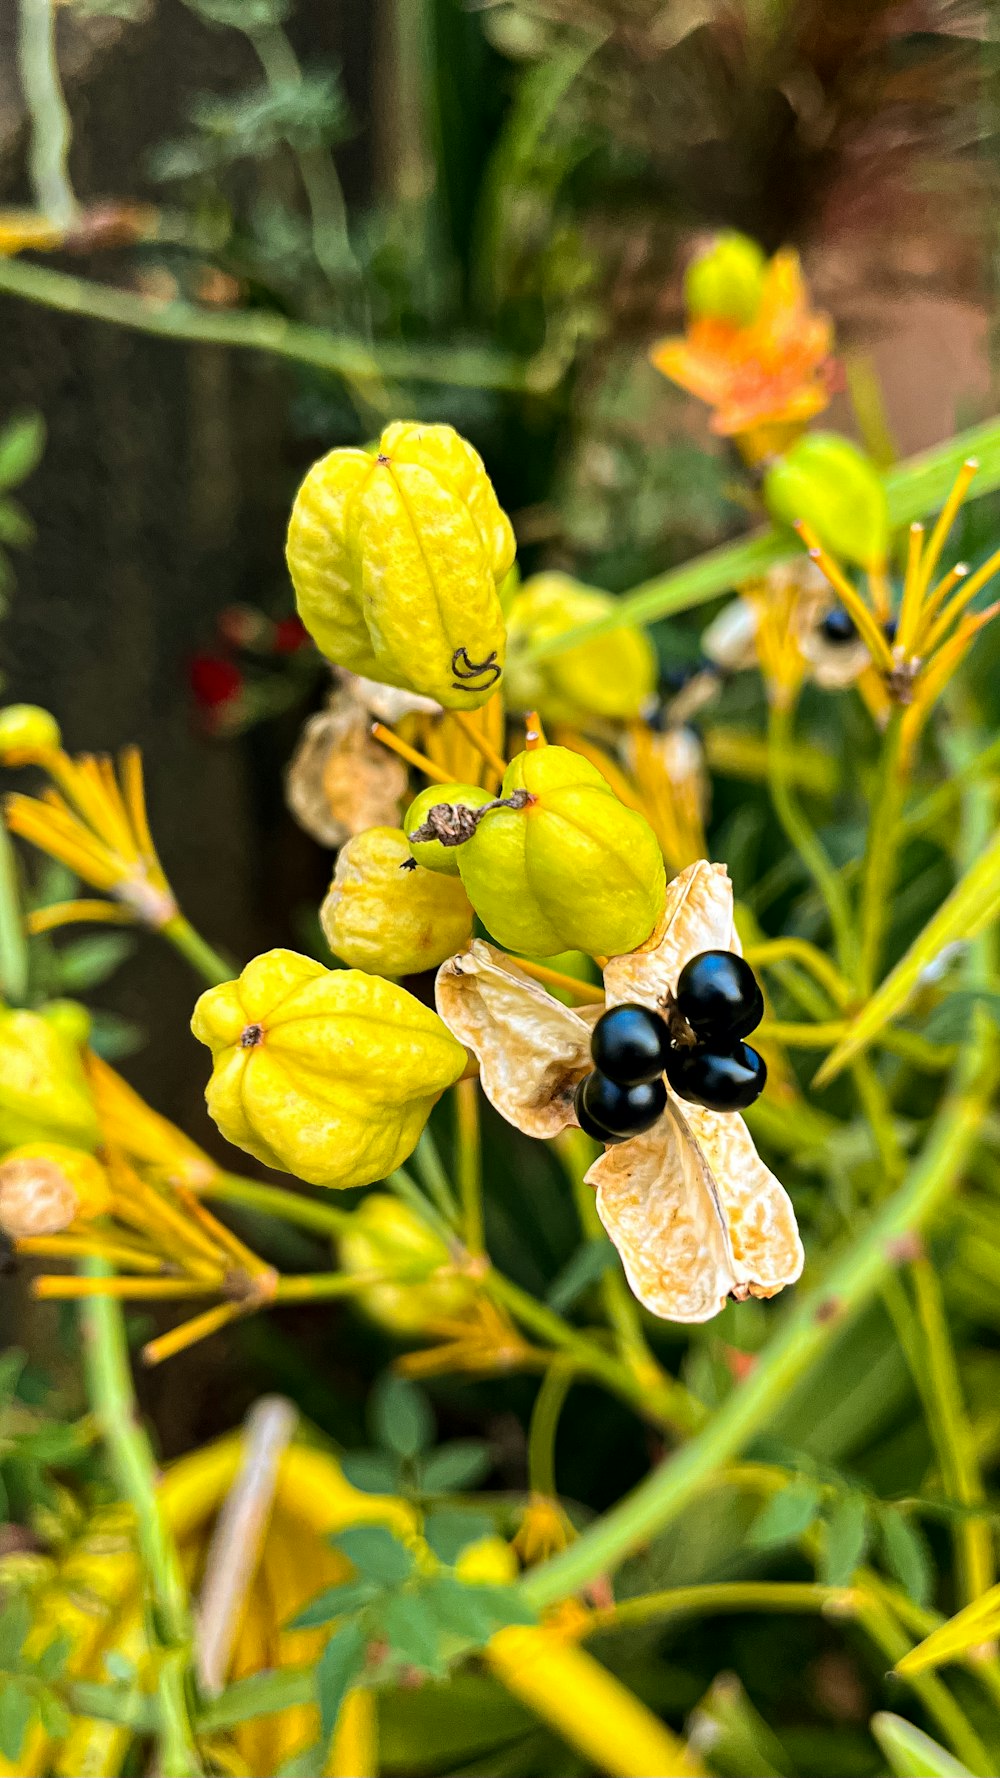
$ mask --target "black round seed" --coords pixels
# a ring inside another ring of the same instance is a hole
[[[665,1021],[658,1013],[639,1004],[624,1004],[612,1008],[599,1019],[593,1030],[591,1048],[595,1065],[608,1079],[627,1087],[654,1080],[663,1073],[669,1044],[669,1035]]]
[[[896,617],[889,617],[883,623],[882,628],[886,641],[891,645],[895,643],[898,625]]]
[[[681,1098],[718,1112],[740,1111],[751,1105],[763,1090],[767,1076],[766,1064],[757,1051],[745,1043],[739,1043],[731,1050],[719,1051],[699,1045],[693,1048],[678,1047],[671,1052],[666,1071],[671,1088]]]
[[[675,996],[677,1009],[700,1039],[729,1040],[743,1037],[756,1028],[763,1018],[764,1006],[762,993],[752,970],[745,960],[730,951],[719,950],[700,953],[686,963],[679,976]]]
[[[596,1069],[580,1082],[575,1093],[575,1106],[578,1123],[587,1134],[604,1143],[615,1143],[643,1133],[652,1127],[664,1111],[667,1101],[666,1088],[661,1078],[627,1087],[610,1080]]]
[[[826,614],[821,621],[819,628],[825,640],[836,646],[847,644],[857,639],[858,633],[855,623],[845,608],[835,605]]]

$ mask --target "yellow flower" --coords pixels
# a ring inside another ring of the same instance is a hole
[[[827,407],[830,399],[830,358],[833,336],[829,317],[811,310],[797,253],[787,249],[773,256],[764,273],[758,311],[746,326],[710,317],[690,319],[685,336],[661,341],[650,353],[656,369],[715,409],[710,426],[716,434],[738,437],[754,462],[785,445],[806,423]]]
[[[541,1494],[533,1494],[524,1510],[514,1541],[514,1547],[524,1565],[530,1567],[544,1562],[564,1549],[576,1534],[568,1517],[558,1500]]]
[[[93,1052],[87,1052],[85,1066],[104,1141],[111,1148],[148,1168],[168,1183],[196,1190],[205,1189],[220,1171],[215,1162],[173,1124],[150,1107],[121,1076]]]

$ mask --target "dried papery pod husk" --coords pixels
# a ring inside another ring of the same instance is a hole
[[[481,1087],[497,1111],[524,1134],[549,1139],[576,1122],[572,1099],[577,1084],[591,1068],[590,1039],[593,1020],[563,1004],[518,968],[516,962],[482,940],[474,940],[468,949],[449,959],[438,972],[436,988],[437,1010],[452,1033],[479,1060]],[[595,1006],[594,1017],[603,1009]]]
[[[368,827],[397,824],[401,803],[408,792],[408,777],[403,761],[371,737],[369,715],[350,689],[335,690],[327,709],[307,721],[286,775],[286,802],[299,825],[321,844],[334,848]]]
[[[621,1256],[636,1296],[654,1314],[681,1321],[706,1321],[721,1309],[727,1295],[769,1297],[799,1277],[803,1252],[791,1203],[779,1182],[759,1158],[744,1120],[735,1111],[718,1114],[668,1094],[667,1111],[650,1132],[606,1151],[586,1174],[596,1191],[598,1214]],[[709,949],[741,950],[734,923],[732,889],[725,867],[699,860],[670,883],[664,913],[647,943],[631,954],[610,959],[604,975],[608,1005],[637,1002],[662,1010],[668,1005],[681,969],[690,958]]]
[[[451,426],[395,422],[384,430],[375,452],[347,448],[332,451],[311,468],[297,494],[288,530],[287,557],[302,620],[325,655],[350,671],[432,697],[448,708],[473,709],[490,698],[503,673],[506,631],[497,589],[514,562],[515,539],[478,454]]]
[[[338,676],[340,685],[359,707],[384,724],[393,725],[411,716],[433,717],[442,715],[442,707],[436,700],[411,691],[342,670]]]
[[[401,829],[377,826],[353,837],[340,852],[331,886],[320,909],[321,926],[333,953],[350,966],[389,976],[411,975],[436,966],[470,939],[473,923],[472,909],[459,877],[427,870],[412,859],[409,842]]]
[[[104,1168],[86,1151],[54,1143],[28,1143],[11,1150],[0,1164],[0,1230],[15,1240],[60,1232],[79,1219],[85,1220],[107,1213],[111,1207],[110,1183]]]

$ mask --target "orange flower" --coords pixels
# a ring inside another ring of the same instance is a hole
[[[656,369],[715,409],[711,429],[722,436],[741,436],[755,461],[787,443],[806,422],[825,409],[829,402],[833,328],[828,316],[811,310],[798,255],[790,249],[777,253],[765,269],[760,307],[754,320],[745,327],[712,318],[693,319],[683,337],[665,339],[650,354]]]

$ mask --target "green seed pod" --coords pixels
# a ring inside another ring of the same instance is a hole
[[[824,547],[846,560],[867,567],[885,561],[889,536],[888,508],[883,482],[875,463],[851,441],[831,432],[805,433],[767,472],[764,482],[764,499],[773,517],[790,525],[805,520],[815,531]]]
[[[474,909],[497,942],[509,950],[544,956],[571,949],[602,956],[631,951],[647,939],[665,903],[665,872],[658,842],[644,817],[620,803],[599,771],[580,755],[559,746],[546,746],[519,754],[508,767],[499,796],[507,799],[524,793],[524,806],[492,810],[482,818],[472,838],[458,849],[461,877]]]
[[[765,255],[757,243],[736,231],[720,234],[706,250],[695,258],[687,268],[684,283],[685,306],[692,320],[706,319],[717,320],[739,326],[748,326],[755,320],[760,306],[766,263]]]
[[[511,567],[516,549],[513,534],[477,452],[449,426],[395,422],[385,430],[375,451],[335,449],[312,467],[298,492],[291,516],[286,554],[302,620],[323,652],[332,660],[358,674],[428,695],[449,708],[472,709],[487,701],[502,677],[506,636],[498,589]]]
[[[509,708],[538,711],[544,721],[584,724],[588,719],[627,720],[637,718],[656,689],[657,659],[647,632],[631,624],[533,663],[523,657],[532,645],[614,612],[617,603],[613,595],[581,585],[565,574],[553,572],[530,577],[515,597],[508,616],[508,659],[506,699]]]
[[[481,787],[460,783],[451,783],[442,785],[432,785],[417,795],[407,811],[403,824],[404,831],[409,836],[424,824],[432,808],[445,805],[479,808],[493,799],[491,793]],[[413,858],[424,869],[457,877],[459,873],[458,846],[445,847],[436,837],[428,840],[416,841],[410,840],[410,850]]]
[[[374,827],[351,839],[340,851],[332,884],[320,910],[320,921],[333,953],[353,968],[363,968],[375,974],[396,977],[435,967],[466,945],[472,933],[473,912],[460,880],[415,865],[405,833],[395,828]]]
[[[24,1010],[0,1011],[0,1150],[38,1141],[55,1141],[93,1151],[99,1140],[99,1129],[77,1044],[69,1040],[62,1030],[35,1012]]]
[[[368,1273],[399,1274],[399,1280],[366,1285],[355,1298],[373,1319],[400,1335],[419,1334],[443,1321],[455,1321],[469,1308],[477,1290],[473,1279],[448,1269],[453,1259],[445,1243],[401,1201],[382,1192],[369,1193],[351,1216],[349,1227],[337,1238],[341,1270],[350,1275]]]

